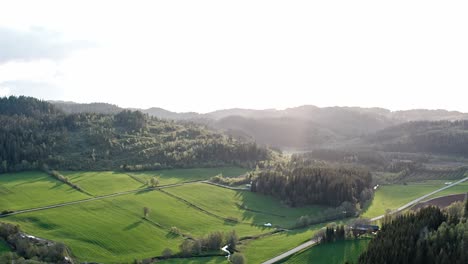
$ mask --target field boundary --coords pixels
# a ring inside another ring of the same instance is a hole
[[[164,190],[160,189],[161,192],[167,195],[184,203],[210,216],[226,221],[235,222],[229,219],[213,213],[202,208],[183,198],[168,192]],[[244,222],[240,222],[238,223],[242,223]]]
[[[99,196],[95,196],[90,198],[63,203],[46,206],[39,207],[35,208],[25,209],[14,211],[7,214],[0,214],[0,218],[19,214],[32,212],[39,211],[56,208],[72,205],[88,202],[109,198],[135,193],[159,190],[166,188],[176,187],[192,183],[194,182],[186,182],[184,183],[173,184],[158,186],[160,187],[150,187],[139,189],[120,192],[109,194]],[[195,181],[198,182],[200,181]]]

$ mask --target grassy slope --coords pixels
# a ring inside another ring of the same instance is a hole
[[[136,215],[142,215],[143,207],[148,207],[151,211],[149,215],[149,219],[160,224],[169,230],[173,225],[184,233],[189,233],[194,236],[202,236],[212,231],[227,231],[236,230],[239,236],[254,235],[271,231],[270,228],[257,227],[249,224],[240,223],[236,224],[208,215],[205,213],[159,191],[153,191],[137,194],[131,194],[112,199],[112,203],[123,209],[131,212]]]
[[[362,216],[369,218],[381,215],[385,213],[387,209],[395,209],[419,197],[429,193],[433,191],[443,187],[444,185],[441,181],[435,181],[437,182],[419,183],[409,183],[406,185],[388,185],[380,186],[376,192],[373,200],[369,206],[365,211]]]
[[[62,172],[63,175],[69,177],[72,182],[79,185],[80,187],[94,195],[102,195],[137,189],[142,188],[147,186],[133,179],[129,176],[123,173],[108,171],[104,172]]]
[[[176,251],[183,238],[171,236],[168,231],[171,226],[176,226],[182,231],[197,236],[201,236],[213,231],[227,231],[236,230],[240,236],[259,234],[270,230],[245,224],[232,224],[208,215],[158,191],[144,192],[96,201],[38,212],[30,213],[4,218],[4,221],[19,223],[26,232],[42,237],[63,242],[70,246],[75,255],[82,261],[94,261],[103,262],[128,261],[161,255],[162,250],[167,247]],[[159,227],[142,219],[144,205],[152,209],[149,218],[163,226]]]
[[[128,172],[132,175],[142,179],[146,183],[150,178],[155,176],[160,178],[160,185],[174,184],[184,182],[199,180],[206,180],[210,178],[219,174],[228,177],[233,177],[238,176],[243,174],[248,171],[242,168],[234,167],[226,167],[222,168],[208,168],[186,169],[159,170],[157,171],[133,172]]]
[[[247,259],[248,263],[260,263],[277,256],[311,239],[313,236],[323,225],[316,225],[308,228],[279,233],[254,240],[247,241],[243,241],[239,249],[243,253]]]
[[[442,191],[429,197],[428,199],[434,198],[437,197],[449,195],[454,194],[468,193],[468,182],[464,182],[462,183],[461,183],[448,189]]]
[[[342,264],[347,261],[352,263],[356,263],[359,256],[367,247],[367,246],[371,239],[361,239],[359,240],[351,240],[341,241],[334,243],[317,245],[308,250],[303,251],[280,263],[289,263],[293,264],[297,263],[338,264]]]
[[[0,174],[0,210],[16,210],[34,208],[49,205],[78,200],[89,198],[89,196],[75,190],[69,186],[41,172],[21,172],[23,173],[7,174]]]
[[[262,225],[268,223],[285,227],[290,227],[296,223],[297,218],[304,215],[318,215],[324,207],[318,206],[310,206],[298,208],[290,208],[280,203],[280,201],[269,196],[243,191],[236,191],[201,183],[169,188],[165,191],[183,198],[197,205],[206,210],[225,217],[235,217],[240,221]],[[248,210],[242,209],[240,206],[250,209]]]
[[[150,223],[142,220],[140,216],[127,211],[107,200],[100,200],[71,206],[25,214],[5,218],[1,221],[18,223],[28,233],[41,237],[63,242],[69,246],[74,254],[82,261],[110,262],[123,261],[129,261],[160,255],[163,249],[167,247],[177,251],[177,246],[181,243],[181,239],[168,237],[167,230],[157,227]]]

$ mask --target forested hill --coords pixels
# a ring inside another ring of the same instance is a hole
[[[310,105],[306,105],[282,110],[268,109],[263,110],[243,109],[237,108],[220,110],[204,114],[191,112],[179,113],[169,111],[161,108],[138,109],[142,112],[154,117],[173,120],[187,120],[203,124],[222,131],[236,138],[250,139],[260,144],[283,149],[309,149],[334,146],[340,147],[357,138],[370,135],[381,130],[408,122],[425,120],[430,121],[448,120],[450,121],[468,119],[468,114],[454,111],[438,110],[426,110],[422,109],[402,111],[392,111],[380,108],[340,107],[326,107],[322,108]],[[103,103],[79,104],[68,102],[53,102],[58,108],[68,113],[117,113],[125,110],[117,106]]]
[[[463,156],[468,157],[468,120],[461,120],[459,121],[425,121],[411,122],[387,128],[372,135],[365,138],[365,142],[374,145],[374,147],[385,151],[406,152],[420,152]]]
[[[174,167],[216,166],[225,165],[253,165],[256,161],[269,159],[270,151],[251,142],[242,142],[216,132],[211,131],[200,125],[187,123],[182,124],[172,121],[156,119],[140,112],[127,110],[114,114],[80,113],[66,114],[49,103],[28,97],[0,98],[0,172],[33,169],[46,164],[50,167],[62,169],[92,169],[99,170],[119,168],[129,170]]]

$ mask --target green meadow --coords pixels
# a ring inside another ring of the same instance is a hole
[[[367,246],[371,239],[360,239],[358,240],[351,240],[339,241],[334,243],[322,244],[318,245],[294,255],[286,260],[279,262],[283,263],[297,264],[302,263],[333,264],[342,264],[346,262],[352,263],[356,263],[358,259],[360,254],[367,249]]]
[[[130,172],[128,174],[135,177],[139,179],[143,182],[148,182],[151,177],[159,177],[160,185],[164,185],[181,183],[186,182],[203,180],[207,180],[216,175],[221,174],[226,177],[235,177],[246,173],[248,171],[246,169],[235,167],[225,167],[223,168],[205,168],[183,169],[160,170],[156,171]]]
[[[259,263],[268,260],[296,247],[312,238],[316,232],[326,225],[316,225],[308,228],[300,229],[278,233],[256,239],[243,241],[239,249],[247,259],[249,263]]]
[[[183,234],[198,237],[204,236],[213,231],[229,232],[235,230],[240,237],[250,237],[265,234],[274,231],[275,227],[264,227],[262,223],[269,222],[280,225],[294,224],[298,216],[317,213],[321,207],[290,208],[270,197],[242,191],[235,191],[203,183],[190,183],[185,185],[150,191],[139,181],[124,173],[108,172],[64,172],[63,174],[89,192],[96,196],[131,190],[142,190],[136,192],[49,209],[3,217],[1,221],[19,224],[26,233],[64,243],[70,247],[74,255],[82,262],[91,261],[104,263],[131,262],[135,259],[141,259],[159,256],[166,247],[176,252],[183,239]],[[90,197],[40,172],[5,174],[0,176],[3,183],[2,188],[1,205],[8,204],[8,208],[18,209],[35,207],[85,199]],[[229,176],[236,176],[246,172],[242,169],[229,168],[225,169],[195,169],[193,178],[188,177],[190,170],[163,171],[161,175],[166,175],[169,179],[181,175],[180,179],[170,181],[184,182],[188,179],[204,179],[220,173]],[[226,260],[222,258],[192,258],[189,263],[220,263]],[[147,207],[151,210],[146,220],[143,218],[143,207]],[[176,235],[170,232],[173,227],[177,228],[182,235]],[[303,242],[309,234],[295,238]],[[24,190],[30,192],[31,196],[22,194]],[[177,263],[182,260],[174,259],[170,262]],[[239,221],[231,221],[237,217]]]
[[[203,183],[197,183],[195,184],[187,185],[166,189],[167,192],[189,201],[206,210],[226,218],[235,218],[243,222],[259,225],[270,223],[274,226],[287,227],[292,227],[300,216],[307,215],[320,215],[320,211],[327,207],[319,206],[309,206],[297,208],[292,208],[283,204],[278,200],[272,197],[245,191],[232,190]]]
[[[17,173],[0,174],[0,211],[7,210],[16,210],[27,209],[73,201],[89,198],[89,196],[75,190],[69,186],[57,180],[42,172],[23,172]]]
[[[401,184],[395,185],[383,185],[379,187],[375,194],[373,199],[368,207],[364,209],[363,217],[370,218],[385,214],[387,209],[393,210],[398,208],[415,199],[438,189],[444,187],[444,183],[440,181],[434,181],[436,182],[418,183],[409,183],[405,185]]]
[[[139,182],[128,175],[124,173],[109,171],[102,171],[98,172],[61,172],[61,174],[69,178],[71,182],[78,185],[85,190],[93,195],[97,196],[121,192],[147,187],[146,185]]]

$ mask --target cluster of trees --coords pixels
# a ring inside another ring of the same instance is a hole
[[[233,186],[237,186],[245,184],[250,184],[250,183],[252,179],[252,174],[249,173],[249,174],[238,176],[240,177],[222,177],[224,176],[220,174],[215,176],[211,178],[210,179],[211,182],[224,185]]]
[[[392,264],[393,263],[419,263],[430,264],[434,263],[445,264],[463,264],[468,262],[468,235],[468,223],[465,217],[462,217],[462,213],[458,213],[457,216],[451,216],[444,213],[438,208],[434,207],[426,207],[415,213],[398,216],[382,226],[381,230],[377,235],[370,243],[368,249],[359,258],[359,263],[363,264],[384,263]],[[451,221],[447,221],[450,217]]]
[[[365,169],[354,167],[343,167],[328,165],[317,166],[315,165],[308,166],[289,161],[286,165],[280,164],[272,167],[257,171],[255,176],[252,181],[252,191],[277,197],[292,206],[297,206],[311,204],[319,204],[331,206],[339,206],[344,202],[348,202],[354,204],[360,202],[361,193],[368,192],[371,187],[372,181],[371,173]]]
[[[51,168],[72,170],[89,169],[101,170],[108,169],[117,169],[132,170],[181,167],[211,167],[225,165],[234,165],[253,166],[257,161],[269,159],[272,152],[251,142],[243,142],[207,129],[203,126],[191,123],[183,123],[157,119],[137,111],[124,111],[114,114],[79,113],[65,114],[50,104],[30,97],[9,97],[0,99],[0,172],[40,169],[43,164],[48,164]]]
[[[50,170],[46,164],[43,164],[42,169],[43,171],[51,176],[64,183],[81,192],[89,194],[88,192],[87,192],[78,185],[78,184],[71,182],[69,178],[65,176],[64,176],[57,171],[55,170]]]
[[[228,233],[218,232],[220,231],[210,233],[206,237],[198,238],[193,238],[184,240],[180,247],[181,255],[186,257],[203,254],[201,253],[215,250],[214,251],[220,250],[224,245],[228,245],[228,251],[233,252],[236,248],[239,238],[235,230]]]
[[[16,253],[8,253],[1,257],[0,260],[7,260],[11,262],[1,262],[4,263],[21,263],[22,259],[33,260],[27,263],[34,263],[35,260],[38,263],[44,262],[51,263],[65,263],[67,259],[70,259],[70,250],[63,244],[29,237],[22,233],[18,226],[6,223],[0,223],[0,238],[4,240],[11,245],[15,252]]]
[[[335,228],[336,227],[329,227],[327,226],[324,233],[322,235],[321,242],[324,243],[329,243],[337,241],[343,240],[346,238],[346,234],[344,225],[340,225]]]

